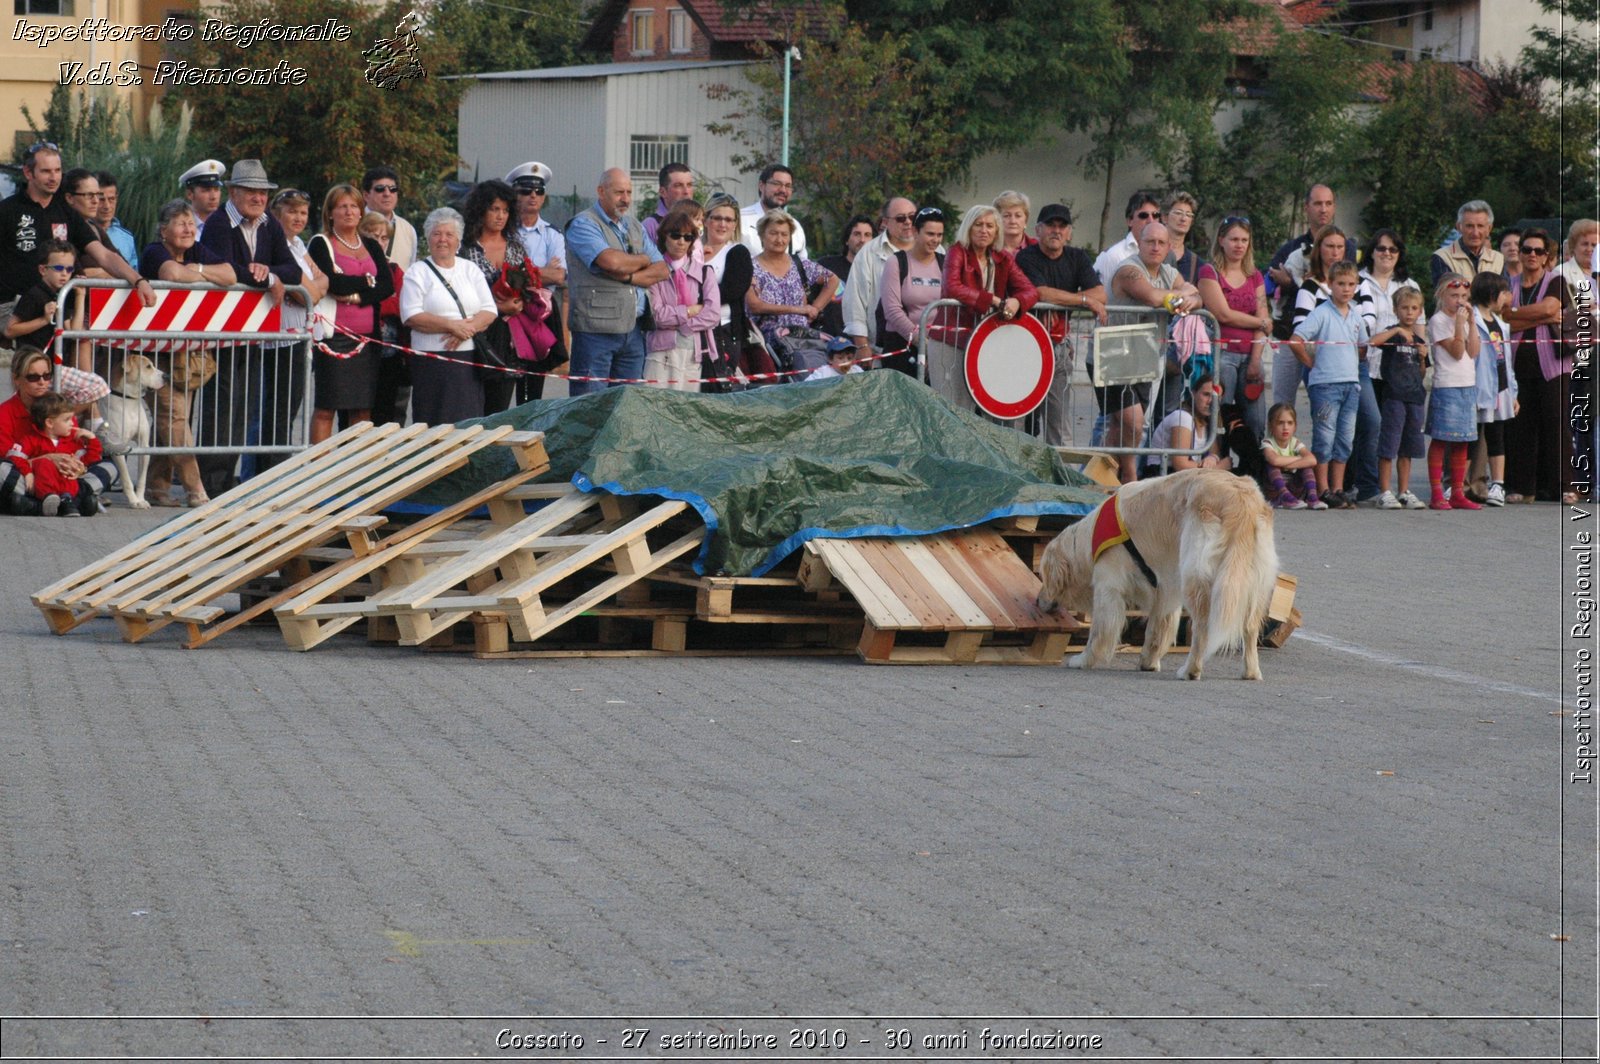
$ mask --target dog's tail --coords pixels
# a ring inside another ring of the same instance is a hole
[[[1245,478],[1229,476],[1234,496],[1220,513],[1203,515],[1207,553],[1201,572],[1209,573],[1210,617],[1207,645],[1202,650],[1203,659],[1220,650],[1242,649],[1246,641],[1257,640],[1275,588],[1279,565],[1275,544],[1272,512],[1254,483]]]

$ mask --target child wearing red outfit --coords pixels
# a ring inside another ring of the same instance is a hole
[[[63,395],[52,392],[31,401],[29,409],[33,427],[16,442],[7,458],[23,473],[29,492],[38,500],[45,515],[66,517],[89,516],[99,512],[100,507],[94,492],[78,478],[64,476],[53,461],[33,461],[49,454],[65,454],[76,458],[86,466],[92,466],[102,459],[102,445],[93,433],[78,426],[73,416],[73,406]]]

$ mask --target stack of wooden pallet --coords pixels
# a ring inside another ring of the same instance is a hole
[[[706,533],[698,514],[681,501],[582,493],[570,485],[532,483],[549,468],[541,434],[497,429],[360,424],[34,595],[54,631],[63,634],[99,614],[113,617],[128,641],[139,641],[168,623],[186,626],[188,647],[198,647],[249,621],[275,618],[289,647],[307,651],[360,623],[371,642],[471,652],[484,658],[624,654],[857,654],[868,663],[1058,664],[1084,629],[1078,620],[1037,611],[1037,557],[1067,519],[1023,518],[927,536],[812,540],[782,567],[762,577],[698,576],[687,563]],[[474,453],[490,445],[512,448],[519,471],[445,509],[393,528],[378,511],[459,467]],[[1275,603],[1268,641],[1278,646],[1297,622],[1291,577]]]

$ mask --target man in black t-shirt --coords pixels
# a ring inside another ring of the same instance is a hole
[[[23,159],[24,188],[0,203],[0,329],[9,318],[19,296],[38,282],[37,258],[41,245],[56,238],[72,244],[82,264],[99,266],[114,277],[134,284],[144,306],[154,306],[155,291],[127,260],[101,242],[96,233],[59,192],[64,168],[58,147],[42,142],[31,147]]]
[[[1102,325],[1106,322],[1105,289],[1086,252],[1071,246],[1072,222],[1070,210],[1062,204],[1050,204],[1041,209],[1036,225],[1037,244],[1024,249],[1016,255],[1017,265],[1038,290],[1041,303],[1090,308]],[[1036,311],[1055,339],[1055,375],[1048,393],[1045,412],[1045,441],[1054,446],[1071,446],[1073,436],[1070,418],[1070,383],[1076,365],[1069,331],[1058,313]]]

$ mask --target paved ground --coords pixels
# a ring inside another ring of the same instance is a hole
[[[1562,646],[1562,613],[1577,565],[1563,511],[1539,505],[1480,514],[1293,513],[1277,523],[1284,569],[1299,576],[1306,629],[1264,657],[1265,683],[1241,684],[1231,659],[1194,685],[1173,676],[1028,668],[872,668],[850,660],[485,662],[368,646],[352,638],[297,656],[269,629],[244,630],[193,653],[165,634],[129,647],[106,621],[54,638],[27,593],[125,541],[155,519],[123,510],[88,521],[7,520],[13,563],[0,577],[0,632],[12,660],[0,768],[0,1009],[3,1025],[3,1057],[571,1058],[637,1056],[634,1040],[660,1056],[996,1059],[1024,1057],[1595,1058],[1596,789],[1572,782],[1575,649]]]

